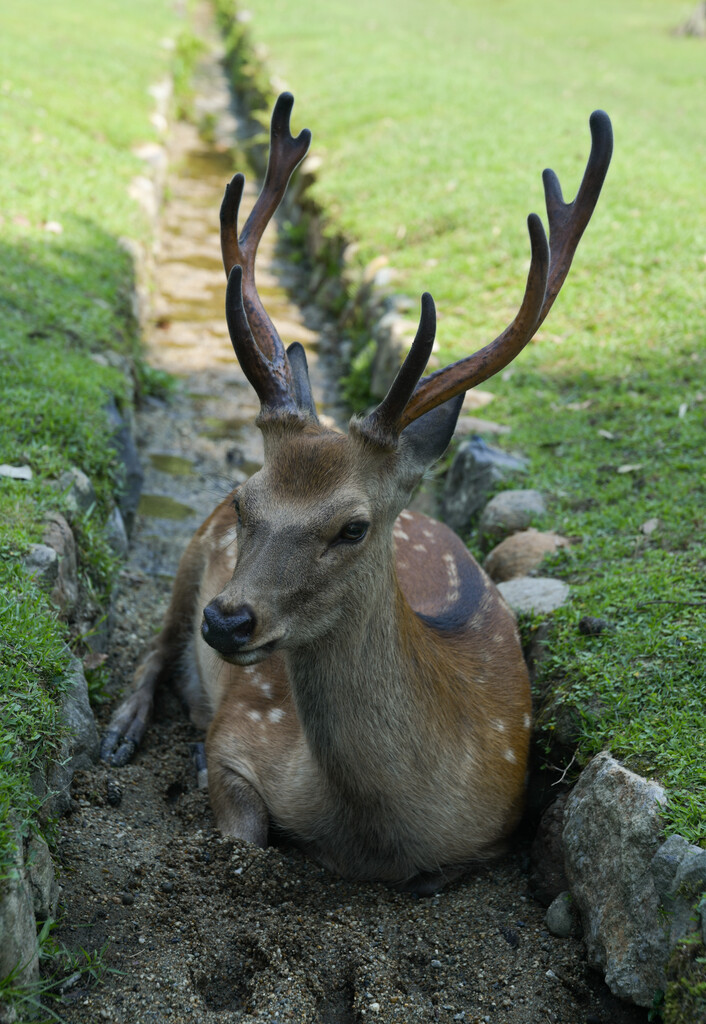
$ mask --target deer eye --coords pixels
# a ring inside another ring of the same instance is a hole
[[[337,539],[342,542],[349,543],[356,543],[362,540],[365,536],[369,527],[369,523],[365,521],[354,521],[345,525],[340,532]]]

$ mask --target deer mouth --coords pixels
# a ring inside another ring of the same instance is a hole
[[[220,655],[223,660],[233,665],[244,666],[255,664],[264,660],[277,650],[280,645],[281,639],[279,637],[266,642],[256,647],[251,647],[226,654],[221,653]]]

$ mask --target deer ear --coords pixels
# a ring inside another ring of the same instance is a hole
[[[408,425],[400,435],[404,452],[419,476],[435,462],[446,450],[453,434],[464,399],[464,392],[432,409]]]

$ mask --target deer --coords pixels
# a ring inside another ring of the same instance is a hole
[[[436,318],[433,298],[423,294],[417,335],[384,399],[366,415],[353,415],[346,434],[318,421],[303,348],[296,342],[286,350],[257,293],[254,264],[260,239],[284,196],[292,174],[309,149],[311,132],[291,133],[292,94],[282,93],[272,113],[269,162],[261,192],[240,234],[237,219],[245,178],[239,172],[227,186],[220,213],[222,254],[226,277],[226,320],[236,356],[261,405],[256,421],[264,442],[264,466],[229,494],[197,531],[181,560],[163,627],[136,670],[133,688],[111,719],[101,747],[103,760],[122,766],[132,757],[145,734],[158,685],[173,684],[198,728],[204,729],[209,798],[221,833],[264,847],[274,834],[288,838],[326,868],[347,879],[380,882],[400,890],[426,895],[505,850],[523,813],[532,718],[530,687],[515,616],[459,537],[443,524],[407,507],[416,484],[450,444],[465,392],[503,369],[537,333],[564,282],[581,236],[593,213],[612,155],[612,128],[607,114],[598,110],[590,117],[591,151],[576,199],[565,204],[556,174],[543,172],[550,241],[537,214],[528,216],[531,256],[524,296],[514,320],[495,340],[473,354],[423,377],[435,339]]]

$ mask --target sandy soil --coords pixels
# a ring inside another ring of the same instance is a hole
[[[198,738],[173,695],[159,697],[155,722],[133,764],[117,771],[102,765],[75,778],[73,812],[62,822],[59,846],[63,918],[57,937],[71,949],[103,950],[101,985],[85,974],[67,988],[57,1009],[68,1022],[244,1024],[249,1021],[352,1022],[480,1021],[514,1024],[542,1022],[625,1024],[646,1020],[646,1014],[614,1001],[597,975],[587,968],[579,940],[553,938],[544,926],[544,909],[532,898],[527,881],[528,853],[525,839],[508,857],[427,900],[396,894],[376,885],[352,885],[334,877],[290,848],[259,850],[217,834],[205,792],[198,790],[188,745]],[[222,188],[234,166],[223,137],[232,129],[226,91],[216,64],[207,69],[201,107],[217,112],[221,143],[206,148],[187,127],[177,129],[160,261],[152,349],[153,361],[182,375],[181,394],[168,406],[155,401],[140,413],[139,432],[147,477],[130,558],[119,580],[109,664],[116,697],[128,684],[140,652],[161,621],[180,551],[201,520],[236,480],[257,466],[262,455],[252,421],[254,401],[235,363],[222,321],[223,276],[218,254],[217,215]],[[293,307],[286,289],[297,289],[297,274],[268,243],[258,281],[287,341],[304,340],[313,356],[326,351],[335,333],[316,310]],[[314,371],[319,399],[326,376],[325,357]]]

